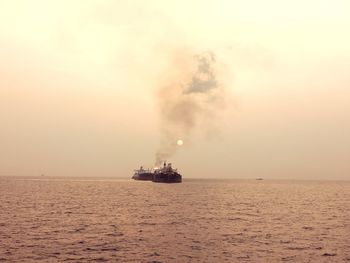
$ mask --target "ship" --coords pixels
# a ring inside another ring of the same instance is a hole
[[[152,181],[153,177],[153,171],[149,169],[143,169],[142,165],[140,168],[141,169],[134,170],[134,176],[133,174],[132,179],[139,180]]]
[[[141,169],[135,170],[135,174],[133,175],[132,179],[139,180],[145,180],[160,183],[181,183],[182,181],[182,175],[178,173],[177,169],[172,168],[172,164],[164,162],[163,167],[157,167],[151,170],[149,169],[145,170],[141,165]]]
[[[154,182],[171,183],[181,183],[182,181],[182,176],[177,171],[177,169],[173,169],[171,163],[166,164],[166,162],[164,162],[164,164],[162,168],[155,169],[154,172],[152,181]]]

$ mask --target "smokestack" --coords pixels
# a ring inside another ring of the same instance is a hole
[[[215,119],[223,108],[225,94],[224,88],[218,79],[219,71],[216,62],[216,58],[213,52],[209,51],[199,54],[191,54],[185,52],[176,56],[170,72],[171,76],[175,71],[175,76],[168,80],[166,84],[160,87],[158,91],[158,98],[160,111],[161,135],[160,147],[156,153],[156,166],[158,166],[166,159],[172,156],[180,145],[192,140],[192,136],[195,130],[204,133],[210,130],[215,123]]]

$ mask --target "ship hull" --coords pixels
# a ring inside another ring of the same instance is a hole
[[[132,178],[132,179],[137,180],[148,181],[152,181],[153,177],[153,173],[143,173],[141,174],[134,174]]]
[[[160,172],[162,173],[157,173],[153,175],[153,180],[151,181],[158,183],[181,183],[182,181],[182,177],[180,174],[176,173],[164,173]]]

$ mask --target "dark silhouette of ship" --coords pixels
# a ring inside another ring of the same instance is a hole
[[[132,179],[139,180],[144,180],[161,183],[181,183],[182,181],[182,176],[177,171],[177,169],[173,169],[171,163],[168,163],[164,162],[163,167],[159,168],[158,167],[151,170],[149,169],[145,170],[141,165],[140,169],[136,170],[135,171],[134,176],[133,174]]]
[[[132,175],[132,179],[139,180],[152,180],[153,176],[153,171],[149,169],[145,170],[141,165],[140,169],[136,170],[134,170],[135,172],[133,176]]]

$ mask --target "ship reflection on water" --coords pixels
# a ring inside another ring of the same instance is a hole
[[[165,183],[181,183],[182,181],[182,176],[177,171],[177,169],[172,168],[172,167],[171,163],[168,163],[168,165],[165,161],[162,168],[157,167],[152,169],[143,169],[142,165],[140,168],[141,169],[137,169],[132,177],[132,179],[136,180],[140,180],[156,182]]]

